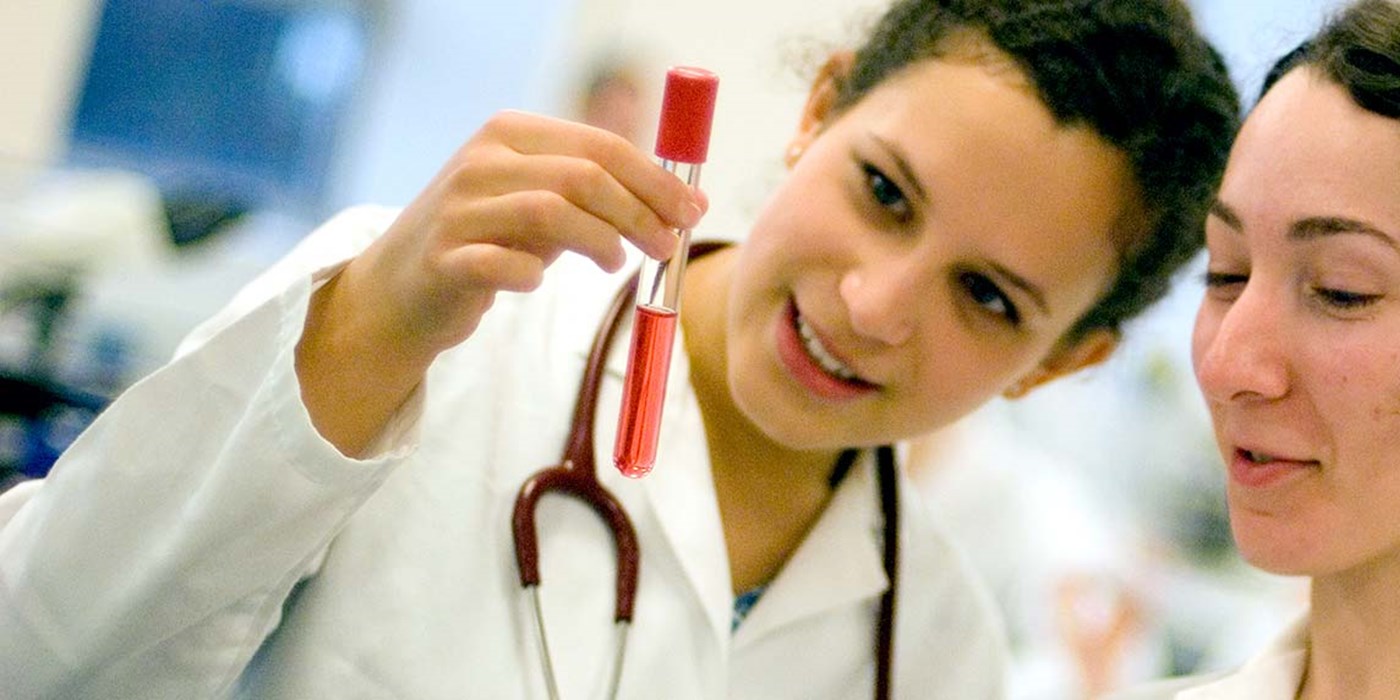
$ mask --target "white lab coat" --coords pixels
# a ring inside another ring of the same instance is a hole
[[[527,475],[559,460],[588,346],[616,283],[582,260],[565,256],[532,295],[502,295],[470,341],[438,358],[425,387],[405,405],[366,460],[345,459],[315,433],[300,400],[292,361],[314,277],[359,251],[393,219],[392,210],[357,209],[328,223],[195,335],[175,361],[131,389],[71,448],[44,483],[25,484],[0,498],[0,685],[10,699],[37,698],[543,698],[544,688],[528,599],[519,587],[509,521],[516,492]],[[602,479],[630,512],[643,550],[638,599],[619,691],[624,698],[866,698],[873,686],[876,607],[886,584],[880,553],[881,518],[870,459],[852,471],[810,534],[736,633],[732,633],[728,562],[700,419],[683,351],[674,359],[657,467],[645,480],[624,480],[609,465],[629,329],[622,328],[598,407],[597,447]],[[1001,698],[1005,660],[1000,626],[987,599],[905,480],[902,501],[902,568],[896,632],[896,698]],[[546,497],[538,514],[544,606],[559,681],[566,700],[600,697],[613,652],[613,544],[590,510],[572,501]]]
[[[1290,626],[1262,652],[1234,671],[1161,681],[1113,695],[1107,700],[1294,700],[1302,682],[1307,656],[1307,620],[1305,616]]]

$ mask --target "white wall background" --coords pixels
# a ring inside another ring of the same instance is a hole
[[[1320,25],[1329,13],[1343,4],[1340,0],[1191,0],[1197,19],[1225,56],[1232,69],[1232,73],[1246,98],[1246,105],[1252,104],[1262,80],[1273,60],[1289,50]]]

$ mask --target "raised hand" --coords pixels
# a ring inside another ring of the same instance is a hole
[[[678,244],[674,228],[691,228],[703,214],[704,199],[626,140],[610,132],[580,124],[519,112],[503,112],[494,117],[448,161],[436,176],[381,237],[314,296],[296,361],[303,397],[319,431],[345,453],[359,452],[416,386],[436,355],[470,337],[500,291],[531,291],[540,284],[546,268],[566,250],[588,257],[604,269],[614,270],[624,263],[623,237],[652,257],[667,258]]]

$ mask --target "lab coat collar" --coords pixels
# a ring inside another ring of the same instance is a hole
[[[1267,648],[1234,673],[1214,682],[1183,691],[1177,695],[1178,700],[1218,700],[1248,698],[1260,700],[1295,697],[1301,683],[1307,657],[1307,616],[1291,625]]]
[[[659,449],[656,469],[642,481],[664,534],[701,602],[719,648],[727,648],[733,599],[730,581],[730,567],[723,529],[699,407],[691,391],[670,391],[663,412],[663,438]],[[683,353],[678,353],[669,382],[671,387],[688,386],[688,366]]]
[[[790,623],[837,607],[876,598],[890,585],[883,566],[882,551],[883,516],[879,508],[875,485],[873,452],[868,449],[842,482],[822,515],[734,635],[734,644],[741,648]]]

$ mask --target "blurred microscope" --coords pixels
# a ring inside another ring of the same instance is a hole
[[[42,477],[64,449],[107,403],[143,373],[164,361],[176,338],[219,300],[199,303],[201,285],[180,285],[176,272],[199,255],[186,252],[209,246],[204,240],[236,223],[247,211],[239,202],[207,196],[163,196],[147,178],[122,170],[48,170],[0,178],[0,490],[20,479]],[[220,296],[249,273],[239,273],[239,279],[216,287]]]

